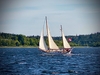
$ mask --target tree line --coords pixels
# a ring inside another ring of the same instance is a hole
[[[17,34],[4,33],[0,33],[0,46],[29,46],[38,47],[39,43],[40,36],[33,36],[35,35],[31,36],[27,36],[20,34],[19,35]],[[67,39],[70,38],[72,39],[72,41],[68,43],[72,46],[85,46],[96,47],[100,47],[100,32],[98,32],[96,33],[86,35],[82,35],[70,36],[65,36]],[[62,45],[62,38],[60,37],[53,37],[54,40],[57,45],[61,47]],[[46,36],[44,37],[47,44],[49,43],[46,41],[48,41]]]

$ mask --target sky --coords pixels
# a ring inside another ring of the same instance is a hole
[[[45,25],[45,16],[47,16],[48,23],[50,31],[52,36],[61,36],[60,27],[60,25],[62,25],[63,31],[65,34],[66,35],[84,35],[93,33],[100,32],[100,1],[98,0],[0,0],[0,32],[9,33],[18,34],[22,34],[28,36],[36,35],[34,36],[40,35],[40,34],[43,29],[43,25]],[[45,30],[45,36],[46,34],[46,28]]]

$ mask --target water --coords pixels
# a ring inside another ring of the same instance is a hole
[[[36,48],[0,48],[0,75],[90,75],[88,74],[93,75],[100,75],[100,48],[75,48],[73,49],[72,54],[68,55],[69,54],[47,54],[42,52]]]

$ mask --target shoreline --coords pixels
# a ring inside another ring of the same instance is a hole
[[[0,46],[0,48],[37,48],[39,47],[29,46]]]
[[[0,46],[0,48],[37,48],[39,47],[29,46]],[[71,48],[93,48],[89,46],[87,46],[89,47],[85,46],[74,46]],[[63,47],[58,47],[61,48]]]

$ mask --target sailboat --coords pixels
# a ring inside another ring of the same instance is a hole
[[[48,47],[46,44],[44,38],[44,27],[43,30],[42,29],[41,34],[39,44],[39,49],[45,52],[52,53],[53,52],[66,53],[71,53],[71,47],[66,39],[62,30],[62,25],[61,28],[62,40],[63,44],[63,48],[60,49],[56,44],[51,36],[50,32],[47,21],[47,17],[45,17],[46,21],[46,27],[47,33],[48,43]]]

